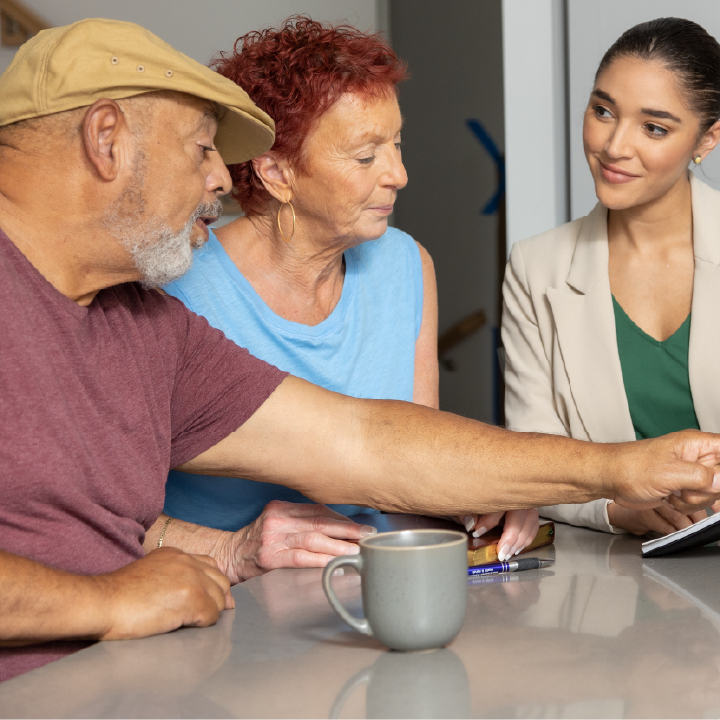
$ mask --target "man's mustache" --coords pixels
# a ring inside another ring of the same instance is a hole
[[[224,209],[221,200],[217,199],[211,203],[201,203],[194,212],[190,220],[191,225],[195,223],[200,217],[213,217],[218,218],[222,216]]]

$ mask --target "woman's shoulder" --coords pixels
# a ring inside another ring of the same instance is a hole
[[[555,260],[554,253],[566,251],[573,251],[577,241],[581,226],[585,218],[580,218],[537,235],[519,241],[513,244],[511,254],[520,254],[525,258],[544,258],[551,262]]]
[[[546,286],[566,277],[570,269],[580,241],[597,240],[600,236],[600,227],[604,225],[605,208],[598,203],[589,215],[569,222],[540,234],[514,243],[510,253],[509,264],[515,273],[527,277],[528,281]]]
[[[691,172],[691,178],[693,218],[694,253],[697,258],[711,263],[715,265],[720,265],[720,242],[718,242],[718,227],[720,227],[720,192],[696,177]]]
[[[410,235],[397,228],[389,227],[383,235],[376,240],[366,241],[352,249],[359,262],[375,265],[390,270],[388,263],[392,266],[410,261],[411,263],[420,262],[420,253],[418,245]]]

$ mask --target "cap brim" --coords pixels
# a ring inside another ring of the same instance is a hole
[[[233,107],[223,106],[221,110],[221,115],[215,140],[215,144],[223,159],[226,164],[234,164],[243,162],[259,156],[268,151],[274,143],[275,135],[272,129],[262,122],[243,111]]]

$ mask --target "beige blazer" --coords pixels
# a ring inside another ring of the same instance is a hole
[[[635,440],[619,359],[608,269],[607,209],[598,204],[588,216],[513,245],[503,287],[502,337],[506,353],[506,418],[509,429],[559,434],[596,442],[618,442]],[[689,377],[696,414],[702,430],[720,433],[720,193],[691,176],[695,268],[689,352]],[[560,505],[541,509],[541,514],[557,520],[613,532],[607,516],[607,499],[580,505]]]

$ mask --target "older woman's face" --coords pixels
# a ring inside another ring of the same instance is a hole
[[[407,175],[401,159],[400,138],[402,119],[395,95],[378,98],[365,98],[349,93],[342,96],[320,119],[306,141],[304,149],[304,172],[296,173],[293,185],[293,203],[298,214],[298,222],[306,223],[319,241],[339,242],[354,244],[379,238],[386,230],[388,216],[392,213],[397,191],[407,184]]]
[[[583,136],[585,153],[594,179],[597,198],[609,209],[623,209],[651,202],[663,196],[686,172],[688,163],[697,143],[699,120],[690,109],[673,73],[657,62],[623,57],[617,59],[597,78],[584,119]]]

